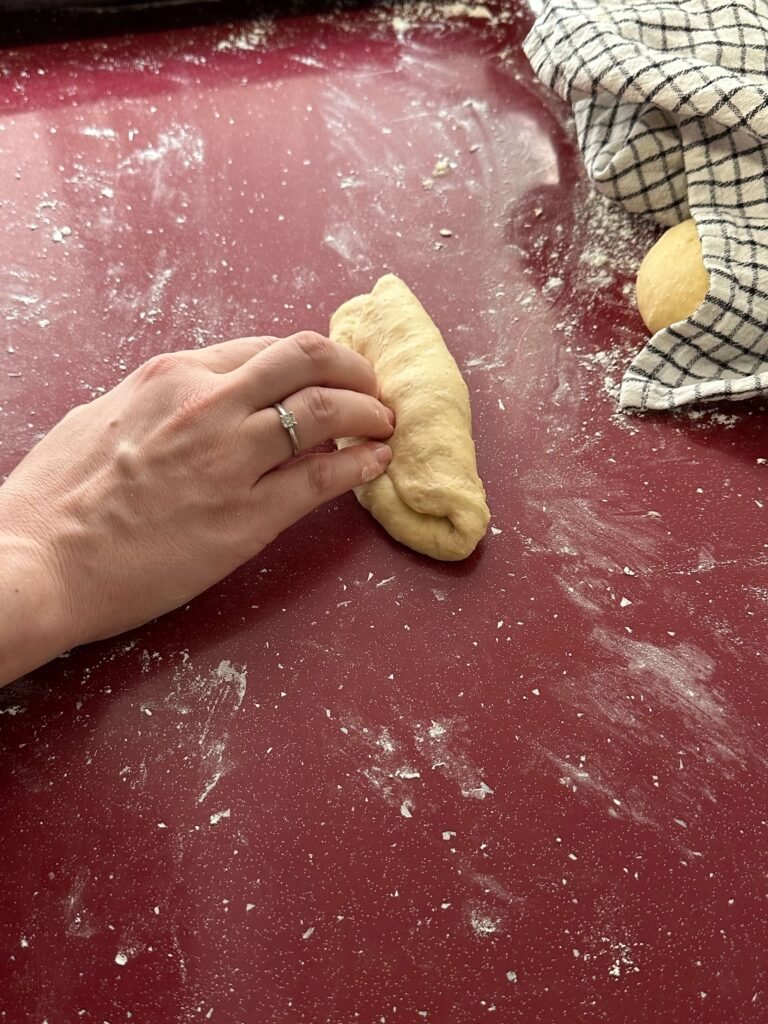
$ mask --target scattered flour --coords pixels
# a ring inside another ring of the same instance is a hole
[[[274,29],[274,22],[269,19],[260,19],[240,25],[232,29],[231,34],[218,42],[215,49],[220,52],[253,51],[263,46]]]
[[[478,937],[482,938],[486,938],[495,934],[499,931],[501,924],[500,918],[489,913],[483,908],[474,907],[470,910],[469,919],[471,928]]]

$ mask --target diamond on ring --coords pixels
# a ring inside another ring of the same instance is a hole
[[[296,429],[297,425],[297,421],[294,413],[288,410],[280,403],[275,403],[273,406],[278,413],[282,427],[285,429],[289,436],[294,456],[300,453],[300,447]]]
[[[282,426],[287,430],[297,427],[297,421],[293,412],[289,411],[284,411],[280,413],[280,418]]]

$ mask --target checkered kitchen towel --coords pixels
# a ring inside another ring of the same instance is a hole
[[[691,216],[696,220],[711,284],[705,303],[692,317],[654,335],[632,363],[623,380],[619,402],[625,409],[665,409],[705,400],[746,398],[768,391],[768,0],[543,0],[543,9],[525,43],[525,51],[538,77],[573,106],[579,142],[589,175],[599,190],[634,212],[647,213],[666,226]]]

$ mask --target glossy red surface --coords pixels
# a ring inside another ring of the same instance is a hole
[[[519,49],[531,16],[515,7],[498,20],[453,14],[406,19],[383,13],[250,24],[22,49],[1,54],[0,178],[3,182],[0,377],[0,469],[8,470],[69,407],[110,386],[154,352],[246,334],[325,328],[333,308],[392,268],[408,281],[440,324],[471,388],[479,462],[493,512],[493,530],[471,561],[455,566],[433,563],[392,543],[349,496],[305,519],[258,559],[185,608],[124,638],[78,650],[0,693],[1,864],[0,1021],[21,1024],[218,1022],[367,1024],[513,1022],[767,1022],[766,899],[766,439],[764,410],[753,405],[668,417],[623,419],[608,391],[644,335],[627,285],[652,234],[590,194],[562,107],[534,82]]]

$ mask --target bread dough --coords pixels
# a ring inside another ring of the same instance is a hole
[[[435,559],[458,560],[469,556],[485,533],[490,516],[476,464],[468,389],[438,329],[407,285],[393,274],[381,278],[370,293],[353,298],[341,306],[331,319],[330,337],[364,355],[374,365],[381,391],[381,401],[396,412],[396,428],[388,442],[394,454],[385,474],[354,489],[358,500],[396,540]],[[360,441],[356,437],[338,440],[340,448]]]
[[[703,263],[702,249],[695,223],[691,218],[666,231],[644,257],[637,276],[637,303],[639,311],[648,329],[654,334],[676,322],[687,319],[700,307],[709,289],[709,275]]]

